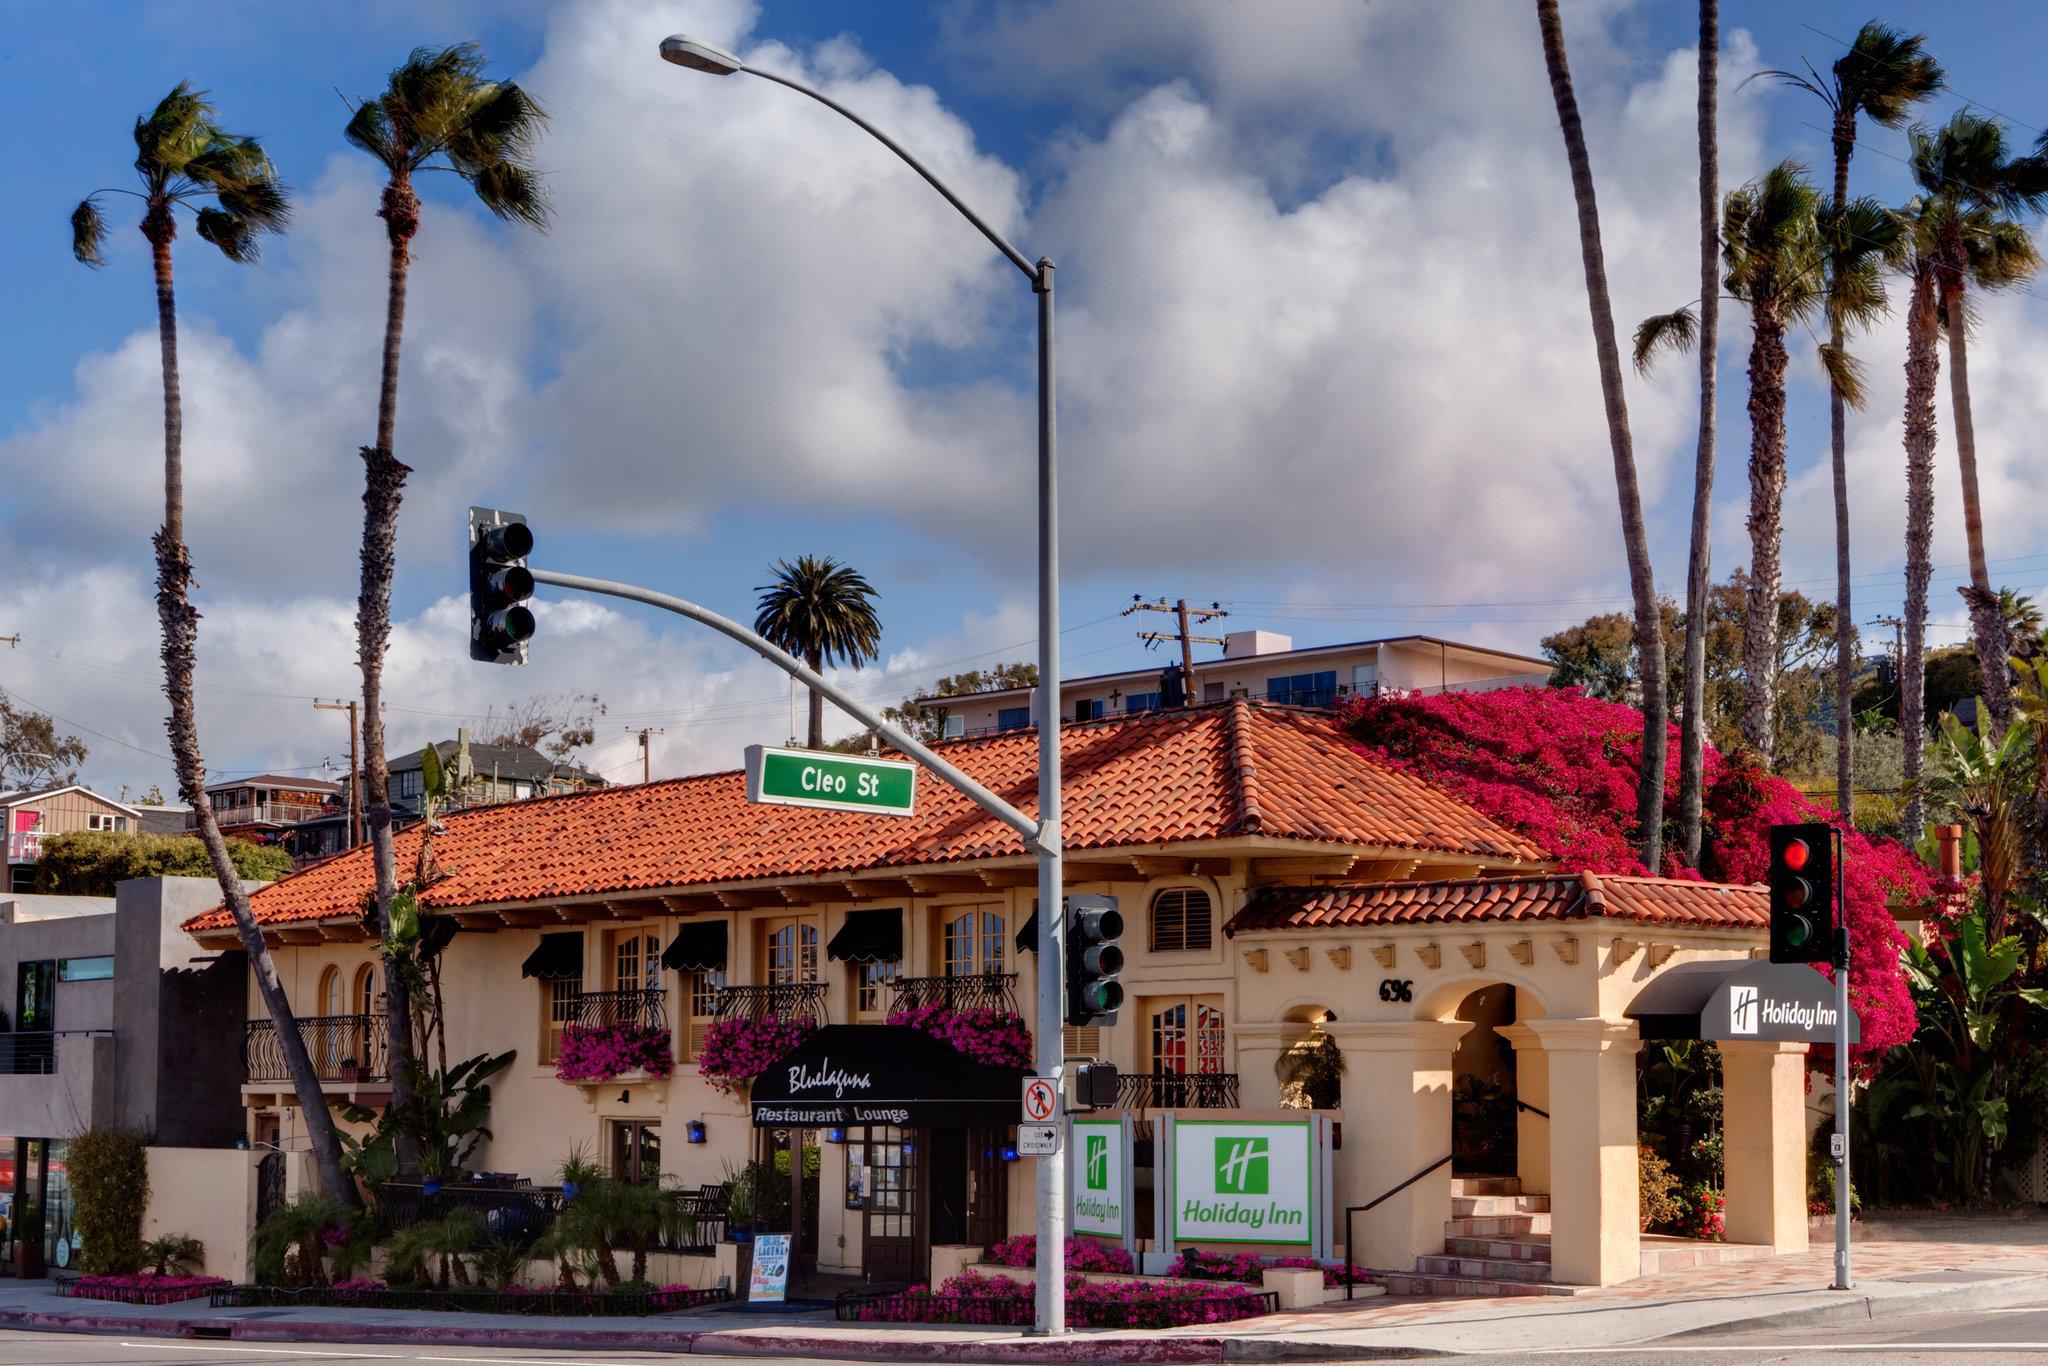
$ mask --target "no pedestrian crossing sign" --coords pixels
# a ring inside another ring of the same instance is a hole
[[[748,801],[752,802],[908,816],[914,814],[916,765],[906,762],[752,744],[745,751]]]
[[[1058,1108],[1058,1084],[1051,1078],[1031,1077],[1023,1081],[1022,1107],[1024,1119],[1029,1123],[1042,1124],[1054,1118]]]

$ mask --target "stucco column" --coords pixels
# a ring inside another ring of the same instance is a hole
[[[1719,1044],[1723,1067],[1723,1109],[1726,1186],[1725,1236],[1731,1242],[1769,1244],[1781,1253],[1806,1250],[1808,1242],[1806,1195],[1805,1101],[1802,1073],[1807,1044],[1751,1041],[1726,1041]]]
[[[1550,1189],[1550,1126],[1547,1114],[1551,1109],[1547,1057],[1534,1031],[1526,1024],[1516,1023],[1498,1027],[1497,1031],[1515,1050],[1515,1096],[1521,1104],[1517,1110],[1517,1173],[1524,1193],[1547,1193]]]
[[[1592,1018],[1535,1019],[1528,1022],[1546,1055],[1548,1088],[1552,1277],[1558,1283],[1604,1285],[1635,1278],[1641,1272],[1635,1058],[1640,1039],[1635,1024]]]
[[[1236,1047],[1236,1070],[1239,1080],[1239,1104],[1246,1108],[1272,1108],[1280,1105],[1279,1060],[1288,1048],[1311,1028],[1306,1023],[1282,1022],[1237,1023],[1231,1031]]]
[[[1344,1208],[1370,1202],[1450,1154],[1452,1137],[1451,1060],[1456,1041],[1471,1027],[1467,1021],[1408,1021],[1380,1022],[1330,1021],[1321,1026],[1337,1043],[1345,1059],[1343,1148],[1336,1155],[1335,1239],[1344,1239]],[[1419,1255],[1441,1253],[1451,1208],[1451,1171],[1448,1162],[1353,1220],[1359,1245],[1346,1251],[1352,1260],[1375,1268],[1408,1270]]]

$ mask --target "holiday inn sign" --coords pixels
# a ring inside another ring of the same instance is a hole
[[[1206,1241],[1307,1245],[1312,1243],[1316,1193],[1314,1140],[1309,1122],[1243,1123],[1185,1120],[1173,1125],[1172,1236],[1175,1242]]]

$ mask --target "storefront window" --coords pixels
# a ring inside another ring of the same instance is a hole
[[[74,1212],[68,1176],[68,1142],[50,1139],[41,1145],[46,1151],[43,1207],[44,1214],[45,1262],[53,1269],[64,1270],[76,1267],[79,1247],[73,1220]]]

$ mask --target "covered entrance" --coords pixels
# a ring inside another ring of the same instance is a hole
[[[846,1201],[860,1212],[860,1273],[870,1284],[924,1280],[933,1246],[990,1243],[1002,1236],[1008,1211],[1008,1166],[1024,1071],[976,1063],[924,1031],[905,1026],[831,1025],[822,1028],[755,1080],[751,1115],[758,1130],[815,1131],[846,1145]],[[792,1227],[803,1228],[803,1214],[792,1210]]]

